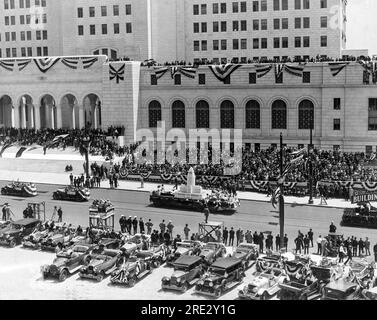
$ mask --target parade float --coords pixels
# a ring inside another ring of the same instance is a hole
[[[63,188],[61,188],[57,190],[53,193],[53,199],[56,200],[63,200],[81,202],[89,201],[90,197],[90,192],[88,188],[81,187],[77,187],[70,185]]]
[[[152,202],[155,207],[177,207],[199,211],[203,211],[207,206],[211,213],[223,212],[224,213],[234,213],[241,203],[235,195],[231,195],[224,191],[213,191],[209,194],[200,187],[195,184],[195,174],[193,168],[190,169],[187,175],[187,185],[181,185],[177,190],[165,191],[163,187],[160,187],[151,193],[150,198],[150,202]]]
[[[37,196],[37,189],[34,183],[28,183],[20,182],[16,181],[18,182],[13,182],[1,188],[1,194],[4,195],[16,196],[27,197],[32,197]]]
[[[114,216],[115,208],[111,202],[108,200],[99,199],[101,200],[94,200],[92,204],[89,208],[89,227],[104,230],[114,230]]]

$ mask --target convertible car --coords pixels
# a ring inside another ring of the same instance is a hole
[[[360,288],[357,283],[347,281],[344,279],[340,279],[335,281],[332,281],[328,284],[322,289],[322,295],[321,300],[353,300],[357,299],[360,293]]]
[[[161,265],[166,262],[168,254],[170,253],[170,248],[165,245],[164,244],[159,246],[153,247],[147,250],[142,250],[136,251],[135,255],[139,258],[144,260],[149,263],[155,268],[157,268]]]
[[[224,244],[223,243],[213,242],[207,242],[201,249],[199,255],[207,264],[208,265],[212,264],[217,258],[224,257],[226,254],[226,248]]]
[[[79,274],[80,277],[83,278],[95,279],[99,282],[103,280],[106,276],[112,273],[116,268],[116,263],[120,252],[121,251],[117,250],[106,249],[101,252],[97,253],[92,252],[91,254],[87,256],[88,265],[81,267]]]
[[[90,193],[89,189],[82,187],[75,187],[70,185],[60,189],[56,190],[53,194],[53,199],[56,200],[63,200],[81,202],[89,201],[90,197]]]
[[[12,182],[1,189],[1,194],[4,195],[18,196],[25,197],[32,197],[37,196],[37,190],[35,185],[31,183],[16,182]]]
[[[41,249],[44,251],[55,251],[57,252],[71,245],[72,245],[72,241],[75,237],[75,233],[67,228],[60,228],[62,229],[58,229],[55,233],[48,237],[44,239],[41,243]]]
[[[59,279],[59,281],[65,281],[69,275],[71,275],[80,269],[82,265],[83,265],[89,262],[89,259],[86,259],[91,252],[95,245],[75,245],[70,249],[64,250],[58,253],[56,257],[51,265],[45,265],[41,267],[42,274],[45,279],[50,277]]]
[[[24,248],[38,249],[39,248],[42,241],[47,238],[52,236],[54,233],[53,231],[49,231],[49,229],[38,229],[29,235],[24,237],[23,240],[22,244]]]
[[[177,242],[177,248],[170,253],[167,257],[167,265],[172,265],[177,259],[183,255],[195,255],[201,252],[202,243],[198,241],[186,240],[181,241],[183,242]]]
[[[21,243],[23,238],[28,235],[34,232],[35,230],[42,221],[32,218],[23,219],[13,222],[12,222],[5,227],[0,230],[0,245],[4,245],[8,246],[12,248]]]
[[[125,285],[132,287],[139,281],[145,277],[152,272],[152,265],[151,261],[146,260],[139,258],[135,256],[131,256],[127,261],[123,261],[118,268],[114,271],[112,273],[110,281],[114,284]]]
[[[244,261],[245,269],[250,268],[255,262],[258,257],[259,253],[258,252],[259,247],[257,245],[248,243],[241,243],[236,249],[233,253],[232,256],[233,257],[241,260]]]

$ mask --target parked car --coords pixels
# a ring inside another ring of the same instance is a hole
[[[0,245],[5,245],[10,247],[14,247],[22,242],[22,238],[32,233],[38,227],[41,222],[40,220],[32,218],[23,219],[13,222],[12,222],[5,227],[0,230]]]
[[[199,294],[207,295],[216,297],[220,297],[223,293],[230,290],[236,286],[240,283],[245,275],[244,270],[243,263],[241,260],[229,257],[225,258],[220,258],[210,266],[208,270],[200,279],[197,283],[195,287],[195,292]]]
[[[274,268],[280,268],[282,265],[282,258],[280,254],[273,254],[271,255],[262,257],[258,257],[256,261],[256,270],[260,272],[268,271],[269,269]]]
[[[119,250],[106,249],[99,252],[93,252],[87,256],[88,265],[82,266],[79,272],[79,276],[82,278],[96,279],[99,282],[103,280],[106,276],[112,273],[116,268],[116,263],[118,259],[120,252]]]
[[[322,291],[322,295],[321,300],[356,300],[360,293],[360,288],[357,283],[347,281],[344,279],[337,279],[339,280],[332,281],[325,286]]]
[[[375,287],[368,289],[364,289],[361,291],[360,298],[362,300],[377,300],[377,287]]]
[[[207,264],[207,265],[211,265],[217,258],[224,257],[226,254],[226,248],[224,244],[223,243],[213,242],[207,242],[201,249],[199,255]]]
[[[201,252],[202,243],[198,241],[188,240],[184,240],[181,242],[177,242],[176,246],[178,247],[172,251],[167,257],[167,265],[172,265],[177,259],[183,255],[195,255]]]
[[[259,247],[255,244],[245,243],[241,243],[236,249],[231,256],[233,257],[244,261],[245,269],[250,268],[255,262],[259,255],[258,251]]]
[[[261,273],[257,271],[253,274],[253,277],[249,284],[244,287],[244,289],[239,291],[239,298],[243,299],[256,300],[268,300],[277,295],[280,290],[279,284],[286,282],[290,279],[289,278],[283,269],[272,268],[267,271]]]
[[[76,245],[71,248],[59,252],[51,265],[45,265],[41,267],[41,271],[44,279],[51,277],[52,278],[56,278],[60,281],[65,281],[67,277],[73,274],[81,268],[81,266],[89,262],[88,256],[91,252],[95,245]]]
[[[126,285],[132,287],[139,281],[145,277],[152,272],[152,267],[151,262],[137,257],[132,255],[128,260],[123,262],[116,270],[112,272],[111,279],[110,278],[111,283],[121,285]]]
[[[132,236],[126,240],[125,244],[121,247],[124,248],[128,253],[132,254],[137,250],[142,250],[144,245],[147,247],[151,246],[150,245],[150,235],[138,234],[134,234],[136,235]]]
[[[138,258],[144,259],[146,261],[151,263],[152,267],[157,268],[161,265],[166,262],[167,257],[170,252],[170,248],[163,244],[158,246],[150,248],[149,250],[144,250],[136,251],[135,254]]]
[[[40,245],[43,240],[48,237],[53,235],[54,233],[53,231],[49,231],[49,229],[44,229],[42,230],[38,229],[31,233],[31,234],[24,237],[22,243],[23,247],[27,248],[36,249],[40,248]]]
[[[176,290],[183,292],[187,291],[191,286],[195,285],[204,272],[203,265],[203,260],[197,256],[183,255],[176,260],[173,264],[174,266],[174,273],[169,277],[162,277],[162,289]]]
[[[68,228],[64,228],[59,230],[52,235],[44,239],[41,243],[41,250],[46,251],[53,251],[57,252],[63,250],[63,249],[72,245],[72,241],[75,236],[73,230],[69,230]]]
[[[56,200],[63,200],[81,202],[89,201],[90,197],[90,192],[88,188],[81,187],[77,187],[69,185],[64,188],[61,188],[57,190],[53,193],[53,199]]]

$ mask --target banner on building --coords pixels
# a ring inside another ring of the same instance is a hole
[[[362,190],[354,190],[352,197],[351,195],[351,200],[352,204],[363,203],[365,203],[377,201],[377,191],[371,192],[372,191]]]

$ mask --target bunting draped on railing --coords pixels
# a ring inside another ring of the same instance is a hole
[[[20,59],[22,60],[17,60],[18,68],[19,71],[22,71],[24,69],[31,63],[32,59]]]
[[[98,57],[82,57],[81,59],[83,66],[84,69],[88,69],[89,68],[98,61]]]
[[[27,147],[21,147],[17,152],[15,157],[18,158],[22,156],[23,152],[27,150]]]
[[[197,69],[192,67],[173,66],[171,67],[170,68],[171,74],[171,78],[173,79],[175,75],[179,73],[185,76],[193,79],[195,78]]]
[[[285,64],[284,68],[284,72],[285,71],[290,74],[299,77],[303,77],[303,72],[305,67],[305,63],[301,63],[296,65],[289,64]]]
[[[33,60],[36,65],[41,72],[44,73],[45,73],[51,69],[60,59],[59,57],[46,57],[42,58],[34,58]]]
[[[257,78],[261,78],[270,72],[273,66],[272,64],[268,65],[257,65],[255,66],[256,70]]]
[[[2,147],[0,151],[0,156],[1,158],[5,150],[13,146],[14,145],[10,142],[5,142]]]
[[[15,62],[14,58],[13,60],[0,60],[0,66],[5,69],[9,71],[14,71]]]
[[[333,77],[337,76],[349,63],[350,62],[331,62],[328,64],[330,68],[330,71]]]
[[[228,77],[242,65],[236,64],[226,64],[224,65],[213,65],[209,66],[210,69],[216,78],[220,81],[225,82],[226,78]]]
[[[169,69],[166,67],[154,67],[154,72],[156,76],[157,79],[159,79],[165,75],[165,74]]]
[[[65,58],[62,58],[62,63],[66,66],[70,68],[75,70],[78,69],[79,57],[69,57]]]
[[[124,64],[120,67],[117,69],[113,66],[110,63],[109,65],[109,77],[110,81],[114,79],[116,79],[116,83],[119,84],[119,81],[122,80],[122,81],[124,80],[125,68],[125,64]]]

